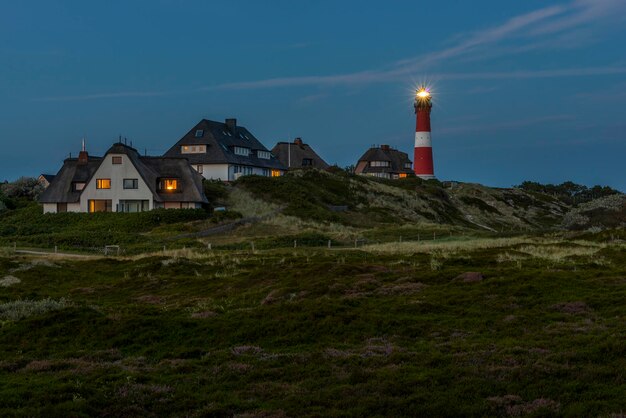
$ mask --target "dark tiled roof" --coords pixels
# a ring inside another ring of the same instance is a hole
[[[407,155],[408,154],[384,145],[380,147],[373,147],[368,150],[364,154],[359,160],[357,164],[356,170],[356,174],[380,173],[388,173],[397,174],[401,173],[412,174],[413,172],[412,168],[405,168],[405,164],[410,164],[411,162]],[[390,167],[370,167],[369,163],[372,161],[390,161]]]
[[[321,169],[327,169],[329,166],[309,145],[301,142],[278,142],[272,150],[272,154],[284,165],[290,168],[302,168],[304,159],[308,159],[312,160],[313,165],[303,167],[311,167]]]
[[[50,184],[40,196],[39,201],[43,203],[74,203],[79,202],[81,191],[73,191],[73,183],[87,183],[100,165],[102,158],[91,156],[87,164],[79,164],[77,158],[69,158],[65,160],[63,166],[50,183]]]
[[[185,158],[192,164],[232,164],[252,166],[273,169],[286,169],[273,155],[270,159],[257,158],[256,151],[270,151],[244,127],[235,125],[231,127],[224,123],[203,119],[196,125],[172,147],[163,155],[167,157],[180,157]],[[181,147],[186,145],[190,146],[199,145],[207,145],[206,153],[190,154],[181,154]],[[233,146],[249,148],[253,152],[248,156],[234,154]],[[203,131],[202,137],[196,137],[196,131]]]

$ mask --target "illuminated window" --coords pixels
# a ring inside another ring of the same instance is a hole
[[[122,157],[120,156],[113,156],[112,159],[112,164],[113,164],[117,165],[122,164]]]
[[[99,189],[110,189],[111,187],[111,180],[109,179],[97,179],[96,182],[96,188]]]
[[[186,145],[182,145],[181,148],[181,152],[182,154],[201,153],[206,153],[206,145],[200,145],[194,146]]]
[[[176,191],[178,188],[178,180],[176,179],[163,179],[162,178],[160,186],[161,185],[160,189],[162,190],[169,191]]]
[[[90,213],[99,212],[112,212],[112,200],[89,200],[88,203],[89,208],[88,208]]]
[[[271,172],[271,176],[273,177],[277,177],[281,176],[281,171],[279,170],[272,170]]]
[[[400,173],[399,176],[399,178],[406,178],[407,176],[407,174],[405,173]]]

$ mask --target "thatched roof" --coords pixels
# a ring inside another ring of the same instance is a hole
[[[303,143],[299,137],[293,142],[278,142],[272,150],[272,154],[284,165],[291,169],[296,168],[304,168],[311,167],[321,169],[327,169],[329,166],[312,148],[309,144]]]

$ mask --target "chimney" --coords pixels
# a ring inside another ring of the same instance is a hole
[[[380,149],[384,151],[389,151],[390,147],[390,146],[386,144],[382,144],[381,146],[380,144]]]
[[[86,165],[88,162],[88,154],[86,150],[85,139],[83,138],[82,144],[82,148],[78,156],[78,164],[81,165]]]
[[[235,133],[235,131],[237,124],[237,120],[234,118],[228,118],[224,120],[226,125],[227,126],[231,133]]]
[[[298,137],[294,139],[294,144],[301,146],[303,145],[303,142],[301,138],[299,137]]]

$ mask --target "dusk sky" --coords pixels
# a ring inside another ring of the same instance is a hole
[[[101,156],[121,134],[143,153],[161,155],[201,119],[221,120],[234,116],[267,146],[299,136],[312,145],[330,164],[352,165],[371,144],[389,144],[412,155],[415,121],[412,104],[414,88],[423,81],[433,90],[432,132],[436,177],[506,187],[528,180],[554,183],[569,180],[589,185],[604,184],[626,191],[626,0],[524,1],[191,1],[182,0],[120,1],[1,1],[0,14],[0,180],[57,172],[68,153],[77,154],[84,136],[90,153]]]

